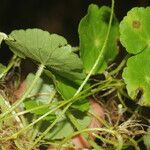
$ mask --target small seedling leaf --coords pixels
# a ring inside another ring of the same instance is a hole
[[[150,43],[150,26],[149,28],[150,22],[150,7],[145,8],[141,7],[131,9],[128,13],[126,17],[121,21],[120,26],[120,37],[122,45],[124,46],[129,53],[136,54],[142,51],[147,47],[149,47]]]
[[[88,9],[88,13],[81,21],[79,25],[79,30],[80,46],[80,50],[81,58],[82,58],[85,71],[87,73],[90,71],[98,57],[101,52],[102,47],[104,43],[108,29],[109,22],[111,11],[112,10],[108,7],[104,6],[100,8],[97,5],[91,4]],[[103,62],[99,62],[99,64],[93,73],[93,74],[102,72],[105,68],[106,70],[107,63],[113,60],[117,54],[118,52],[117,42],[119,31],[119,27],[117,19],[116,19],[114,15],[111,28],[107,44],[105,49],[105,53],[101,55],[103,56],[102,61]]]
[[[132,99],[136,101],[141,105],[150,106],[150,91],[149,93],[150,87],[150,73],[149,69],[150,63],[150,57],[148,57],[150,54],[150,49],[149,47],[139,54],[128,59],[127,66],[124,70],[123,73],[123,78],[127,86],[127,90],[129,95]]]

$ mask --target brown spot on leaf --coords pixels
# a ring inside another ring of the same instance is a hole
[[[133,28],[140,28],[141,24],[141,22],[137,20],[134,20],[132,23]]]

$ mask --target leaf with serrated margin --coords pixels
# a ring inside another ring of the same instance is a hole
[[[42,29],[29,29],[25,30],[18,30],[12,31],[12,32],[6,40],[6,42],[14,53],[23,58],[27,57],[32,59],[44,65],[50,70],[60,73],[60,75],[70,79],[79,78],[83,78],[82,69],[82,63],[78,56],[74,53],[72,52],[72,48],[67,42],[65,38],[56,34],[50,34],[49,32],[41,30]]]

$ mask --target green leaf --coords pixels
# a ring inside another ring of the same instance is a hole
[[[90,106],[90,104],[88,98],[84,98],[86,99],[81,99],[76,102],[73,103],[71,107],[72,108],[73,108],[80,111],[84,112],[89,110]]]
[[[37,82],[36,86],[32,91],[29,96],[30,98],[25,100],[24,104],[26,109],[28,110],[47,104],[49,104],[49,101],[51,101],[53,96],[51,95],[56,92],[54,88],[49,79],[50,78],[45,78],[42,76]],[[57,123],[55,127],[46,135],[45,139],[49,139],[53,140],[57,139],[61,139],[65,137],[66,137],[74,132],[74,128],[72,124],[66,117],[65,115],[64,115],[61,120],[61,121]],[[74,114],[76,118],[76,119],[81,126],[82,128],[86,128],[89,124],[92,118],[87,115],[87,112],[82,112],[76,109],[76,111],[74,108]],[[58,109],[60,110],[55,111],[54,114],[51,114],[46,117],[38,124],[39,128],[39,132],[43,133],[44,130],[50,125],[51,121],[52,121],[55,119],[56,115],[60,114],[62,110]],[[42,115],[49,111],[51,108],[51,107],[43,107],[45,108],[41,108],[31,111],[31,113],[37,116],[37,117]],[[28,89],[28,87],[35,76],[34,74],[29,74],[26,79],[27,87]],[[82,111],[88,108],[87,106],[89,105],[88,101],[82,101],[84,104],[83,103],[84,107],[83,109],[79,104],[78,109],[79,109],[83,110]],[[58,100],[54,97],[53,100],[54,102]],[[50,71],[46,71],[47,75],[49,72]],[[76,107],[77,104],[72,106]],[[52,107],[53,107],[57,107],[53,105]],[[66,80],[69,82],[71,81]],[[54,77],[55,76],[51,77],[54,78]],[[40,126],[41,123],[41,128]]]
[[[51,101],[53,97],[56,92],[56,91],[53,84],[51,80],[47,79],[43,76],[40,78],[39,78],[36,84],[36,85],[29,95],[28,97],[32,97],[32,99],[36,99],[37,102],[41,102],[45,104],[46,104],[50,103],[48,102]],[[26,81],[27,88],[30,87],[30,83],[32,82],[35,77],[35,75],[31,73],[27,76]]]
[[[82,58],[85,71],[87,73],[90,71],[98,57],[101,52],[101,50],[105,40],[108,28],[111,11],[112,10],[108,7],[104,6],[100,8],[97,7],[99,6],[92,4],[91,4],[88,9],[88,13],[81,21],[79,25],[79,30],[80,46],[80,50],[81,58]],[[101,55],[103,55],[103,65],[100,64],[102,64],[101,61],[93,74],[103,72],[105,68],[106,70],[107,63],[113,60],[117,54],[118,52],[117,41],[119,33],[119,27],[118,22],[115,16],[114,16],[111,28],[110,33],[107,44],[105,49],[105,53]]]
[[[43,105],[43,103],[37,103],[36,100],[28,99],[27,98],[25,102],[24,102],[26,110],[29,110]],[[33,110],[29,112],[39,115],[42,115],[46,113],[50,110],[48,107],[47,105],[47,107],[36,109],[38,110]]]
[[[80,85],[81,84],[78,84],[74,82],[68,80],[57,75],[56,77],[56,81],[55,84],[58,91],[62,96],[64,100],[65,99],[67,100],[73,97],[77,90]]]
[[[56,73],[54,77],[53,73],[52,75],[50,71],[46,70],[44,71],[47,77],[52,79],[55,85],[57,90],[64,100],[67,100],[73,97],[80,85],[81,85],[82,81],[80,80],[75,80],[74,82],[62,77],[57,74]],[[77,109],[81,111],[88,111],[89,109],[89,100],[85,98],[86,99],[81,99],[74,103],[73,103],[71,107],[75,109]],[[85,85],[88,86],[88,85],[89,84]]]
[[[9,108],[7,104],[9,104],[9,102],[7,102],[7,101],[0,93],[0,113],[2,113],[8,110]]]
[[[64,100],[67,100],[73,97],[75,94],[80,85],[81,85],[82,81],[79,81],[73,82],[66,79],[57,75],[56,77],[56,81],[55,84],[58,91],[60,93]],[[88,111],[89,109],[90,103],[89,105],[89,101],[86,97],[85,99],[81,99],[74,103],[73,103],[71,107],[77,109],[81,111]]]
[[[7,99],[2,95],[4,94],[0,94],[0,114],[3,113],[5,113],[7,111],[11,108],[11,106],[8,99]],[[16,118],[17,118],[15,114],[15,110],[14,112],[10,114],[10,118],[5,118],[5,120],[3,121],[0,120],[0,128],[2,129],[3,126],[6,126],[4,127],[8,126],[12,126],[12,123],[13,125],[15,121],[16,123]]]
[[[65,119],[61,121],[43,138],[45,139],[55,140],[58,139],[62,139],[74,133],[74,129],[72,125],[69,121],[70,120]]]
[[[36,86],[31,92],[29,96],[31,98],[26,99],[24,102],[24,103],[26,110],[29,110],[43,105],[43,106],[50,103],[53,99],[54,102],[56,100],[54,96],[55,96],[56,90],[55,91],[54,87],[50,81],[43,77],[44,78],[40,77],[42,78],[38,79]],[[34,110],[31,111],[31,113],[38,115],[42,115],[49,111],[50,111],[50,107],[46,106],[48,107],[41,108]],[[27,77],[26,80],[27,89],[30,85],[30,84],[35,77],[35,75],[30,73]],[[54,118],[54,115],[50,115],[43,119],[51,119],[51,117]]]
[[[147,56],[150,56],[150,49],[149,47],[139,54],[128,59],[127,66],[124,70],[123,73],[123,78],[124,80],[127,85],[127,90],[129,95],[133,100],[138,101],[139,104],[141,105],[150,106],[150,86],[150,73],[149,69],[150,65],[150,57]]]
[[[62,119],[60,122],[59,121],[56,125],[45,137],[45,139],[55,140],[58,139],[62,139],[74,133],[75,131],[74,127],[70,121],[66,118]],[[91,120],[91,116],[90,118],[87,114],[83,113],[77,113],[76,116],[77,114],[76,118],[77,116],[76,120],[80,126],[81,128],[82,129],[88,128],[86,127],[90,124]]]
[[[150,150],[150,126],[147,131],[148,131],[148,134],[143,136],[144,143],[147,149],[148,150]]]
[[[89,125],[91,121],[92,117],[90,116],[88,116],[88,112],[85,112],[79,111],[75,109],[71,111],[71,112],[76,120],[76,121],[80,127],[81,130],[87,128]],[[91,108],[90,108],[91,110],[93,109]]]
[[[126,49],[129,53],[131,53],[136,54],[140,52],[150,45],[150,26],[149,28],[150,22],[150,7],[145,8],[141,7],[140,8],[138,7],[131,9],[128,13],[126,17],[121,21],[120,26],[120,39],[122,44]]]
[[[6,42],[14,53],[23,58],[27,57],[32,59],[44,65],[49,69],[55,72],[55,71],[59,73],[60,75],[73,80],[75,78],[83,78],[82,69],[82,63],[78,56],[74,53],[72,52],[72,48],[67,42],[65,38],[56,34],[50,34],[49,32],[40,30],[41,29],[29,29],[25,30],[16,30],[11,32],[13,33],[10,34],[8,39],[6,39]]]
[[[30,112],[30,113],[35,114],[41,116],[48,112],[49,110],[50,112],[50,108],[48,106],[46,107],[40,108],[38,107],[44,106],[44,104],[42,103],[37,103],[37,101],[35,100],[30,99],[26,99],[26,101],[24,103],[26,110],[30,110],[33,109],[35,109],[31,111]],[[42,119],[43,120],[54,121],[52,120],[56,119],[56,115],[55,114],[51,114],[47,116]],[[35,110],[36,107],[37,108],[39,109],[37,109]]]
[[[137,55],[130,58],[127,63],[127,67],[124,69],[123,73],[123,77],[127,86],[127,90],[129,95],[133,100],[137,100],[140,105],[150,106],[150,102],[149,98],[150,96],[149,92],[150,86],[150,74],[149,70],[150,62],[150,56],[149,58],[150,53],[150,49],[149,45],[150,39],[150,30],[149,26],[150,22],[149,17],[150,19],[150,7],[144,8],[140,7],[142,8],[134,8],[130,11],[129,11],[127,15],[120,24],[121,44],[125,47],[128,52],[133,54],[137,54]]]

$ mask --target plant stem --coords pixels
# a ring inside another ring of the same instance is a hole
[[[78,123],[76,119],[69,110],[67,113],[67,116],[71,122],[79,132],[81,130],[83,129],[81,128],[79,123]]]
[[[22,147],[16,139],[14,142],[18,149],[21,150],[26,150],[23,148]]]
[[[82,130],[81,126],[78,122],[76,118],[72,115],[72,113],[68,111],[67,114],[67,116],[71,122],[78,131]],[[82,135],[86,140],[88,136],[88,134],[82,134]],[[89,124],[90,124],[90,123],[89,122]],[[87,127],[88,127],[88,126],[87,125]]]
[[[101,125],[107,127],[105,128],[110,128],[110,125],[106,122],[107,121],[103,119],[98,116],[94,113],[92,112],[88,112],[88,114],[96,118],[100,124],[103,124]]]
[[[46,109],[51,106],[56,105],[58,105],[62,103],[60,102],[54,102],[50,104],[44,104],[40,106],[35,107],[27,110],[23,111],[20,112],[15,114],[17,116],[23,115],[29,113],[33,113],[31,112],[42,108],[46,108]],[[6,117],[6,119],[11,118],[11,116],[7,116],[9,117]]]
[[[55,120],[43,133],[39,138],[35,140],[35,141],[28,149],[28,150],[32,150],[34,146],[35,145],[49,132],[55,125],[59,120],[61,117],[62,119],[62,117],[65,113],[68,108],[69,108],[72,103],[68,103],[70,104],[66,106],[62,112]]]
[[[90,77],[93,73],[100,61],[102,63],[100,64],[101,66],[103,62],[102,61],[105,50],[105,49],[107,45],[108,40],[111,27],[113,17],[114,9],[114,0],[112,0],[111,13],[109,23],[107,32],[105,40],[102,48],[99,55],[94,64],[88,75],[87,75],[85,79],[81,85],[76,92],[74,96],[78,95],[85,85],[89,79]]]
[[[37,71],[34,79],[30,86],[26,91],[22,97],[17,101],[16,100],[16,104],[15,102],[13,106],[12,104],[12,107],[8,110],[2,114],[0,116],[0,120],[1,120],[7,115],[10,113],[20,105],[28,96],[34,87],[37,81],[41,75],[44,69],[44,65],[42,64],[41,64],[38,69],[38,71]]]
[[[95,150],[105,150],[100,146],[93,140],[89,140],[89,142],[94,149]]]
[[[10,61],[8,65],[4,71],[0,74],[0,79],[11,69],[16,62],[16,60],[17,56],[15,54]]]
[[[29,128],[38,122],[51,113],[64,106],[67,104],[68,104],[64,109],[63,111],[55,120],[44,132],[34,143],[32,146],[32,147],[28,148],[30,149],[45,136],[49,131],[50,130],[54,127],[54,125],[58,122],[61,117],[62,119],[62,115],[64,115],[67,109],[71,106],[73,102],[77,101],[79,99],[83,99],[81,98],[85,97],[84,95],[83,97],[81,93],[83,92],[84,94],[84,92],[83,90],[80,94],[78,94],[78,96],[72,98],[66,101],[65,101],[57,107],[51,110],[36,120],[27,126],[25,127],[17,133],[16,133],[10,137],[6,138],[5,140],[11,139],[16,137],[21,133]],[[104,89],[102,88],[108,87],[108,85],[104,85],[100,87],[99,86],[98,91]],[[93,92],[89,94],[88,95],[88,96],[92,94],[93,94]],[[3,140],[5,139],[0,139]],[[97,93],[97,90],[96,91]]]
[[[133,138],[129,138],[130,141],[133,145],[135,149],[136,150],[140,150],[140,148],[137,143]]]
[[[123,107],[127,109],[126,103],[125,105],[123,98],[122,100],[122,97],[119,91],[118,90],[117,95],[119,100]]]
[[[9,104],[9,100],[8,102],[4,97],[5,96],[0,95],[0,107],[2,111],[3,112],[4,112],[10,109],[11,107],[10,102]],[[12,121],[12,118],[14,118],[19,125],[21,129],[22,127],[23,129],[23,125],[19,117],[17,116],[15,111],[12,111],[11,115],[12,114],[11,116],[10,114],[11,118],[10,120],[9,118],[9,123],[13,122]]]
[[[113,146],[117,145],[117,142],[116,141],[107,139],[101,136],[94,133],[93,134],[94,136],[99,139],[104,143],[107,143],[111,145],[115,145]]]
[[[26,126],[20,130],[16,133],[15,133],[9,137],[4,138],[0,138],[0,141],[3,141],[1,140],[6,141],[12,139],[18,138],[16,137],[23,132],[28,129],[41,120],[53,112],[67,104],[70,100],[64,102],[63,103],[56,107],[51,110],[40,117],[33,122],[31,123],[27,126]]]
[[[117,73],[123,68],[127,61],[130,56],[130,54],[127,54],[123,60],[116,69],[109,73],[109,75],[113,75]]]
[[[122,150],[123,144],[123,140],[121,135],[117,132],[113,130],[104,128],[88,128],[90,129],[86,129],[75,132],[71,135],[65,138],[59,145],[57,149],[60,150],[63,144],[65,143],[70,139],[75,136],[85,132],[89,132],[96,131],[105,132],[113,135],[114,137],[115,135],[118,141],[116,146],[115,144],[116,150]]]
[[[64,109],[63,111],[55,120],[43,133],[32,145],[27,149],[30,150],[34,147],[35,143],[36,144],[49,132],[60,119],[61,117],[62,119],[62,117],[65,113],[67,110],[72,104],[76,98],[77,97],[80,95],[77,96],[77,95],[73,97],[71,101],[71,98],[70,101],[67,101],[60,106],[61,107],[67,104],[68,103],[69,103]],[[51,114],[49,113],[53,111],[52,109],[51,111],[39,118],[34,122],[29,125],[28,127],[34,124],[40,120],[42,120],[40,119],[48,115],[49,114]],[[21,133],[23,131],[22,129]],[[18,135],[20,133],[19,131]],[[57,107],[56,109],[58,109]]]
[[[99,83],[93,85],[87,89],[86,89],[79,93],[77,98],[75,98],[68,100],[68,103],[74,99],[76,102],[77,100],[78,99],[82,99],[86,97],[92,95],[96,92],[100,91],[107,87],[109,87],[105,85],[113,86],[114,86],[114,84],[112,85],[111,82],[104,82],[103,84]],[[62,102],[60,101],[58,102],[54,102],[49,104],[45,104],[40,106],[35,107],[31,109],[26,110],[18,113],[16,113],[16,116],[24,115],[25,114],[33,111],[36,110],[43,108],[47,108],[54,105],[59,105],[57,106],[61,105]],[[95,91],[94,89],[91,93],[90,90],[96,86],[99,86],[97,85],[102,85]],[[12,116],[8,117],[6,118],[12,118],[10,117]],[[66,104],[67,104],[66,102],[63,106]],[[67,102],[66,99],[65,101]],[[88,95],[87,94],[88,91]]]

